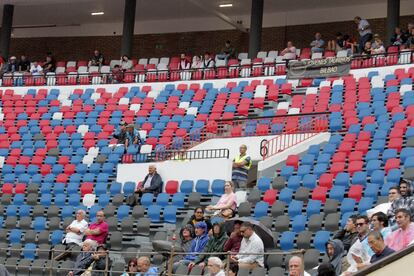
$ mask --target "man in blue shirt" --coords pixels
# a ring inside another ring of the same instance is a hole
[[[371,257],[370,262],[371,264],[376,262],[390,255],[395,252],[394,250],[385,245],[383,237],[380,231],[373,231],[369,233],[368,238],[368,243],[374,253],[375,254]]]

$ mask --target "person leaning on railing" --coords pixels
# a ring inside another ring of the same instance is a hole
[[[93,258],[93,252],[96,250],[97,246],[97,242],[93,240],[89,239],[87,239],[83,242],[82,249],[82,250],[77,257],[72,271],[69,271],[68,276],[71,276],[82,275],[85,271],[92,263],[94,259]]]
[[[99,245],[96,251],[92,256],[93,260],[93,262],[90,267],[91,269],[91,276],[104,276],[108,275],[107,271],[109,270],[111,265],[111,261],[108,256],[108,252],[106,246],[104,245]]]

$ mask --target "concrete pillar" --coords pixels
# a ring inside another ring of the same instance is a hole
[[[257,55],[261,48],[262,31],[263,11],[264,4],[264,0],[251,0],[252,2],[251,14],[251,18],[249,34],[249,58],[254,59]]]
[[[395,27],[399,26],[400,8],[400,0],[387,0],[387,14],[386,33],[386,37],[385,41],[384,41],[386,45],[389,45],[390,43],[391,36],[393,35]]]
[[[6,60],[9,56],[10,39],[11,37],[13,19],[14,5],[7,4],[3,6],[3,13],[1,29],[0,36],[0,53]]]
[[[131,57],[132,53],[133,45],[134,27],[135,23],[136,1],[137,0],[125,0],[124,14],[123,29],[122,38],[121,51],[121,55],[126,55],[130,57]]]

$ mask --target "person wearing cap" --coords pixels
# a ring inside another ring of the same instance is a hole
[[[13,73],[17,71],[18,71],[18,64],[17,60],[15,56],[11,56],[9,59],[9,62],[5,65],[4,70],[4,72],[9,73]]]
[[[208,234],[207,224],[204,222],[199,222],[195,224],[195,237],[192,242],[188,252],[187,253],[183,258],[183,259],[178,262],[174,263],[173,270],[174,273],[181,264],[188,266],[189,264],[195,260],[196,260],[197,256],[203,251],[209,239]]]
[[[129,145],[137,145],[141,144],[141,141],[140,136],[138,130],[136,130],[134,124],[128,124],[126,127],[126,135],[125,148],[128,148]]]
[[[91,266],[91,276],[102,276],[107,275],[106,271],[109,271],[111,265],[111,261],[108,257],[108,261],[107,259],[108,253],[107,249],[105,245],[99,245],[96,251],[93,255],[92,253],[93,262]]]
[[[114,131],[113,137],[117,139],[118,140],[118,144],[124,144],[125,146],[126,138],[126,131],[127,123],[125,121],[121,121],[119,128]]]

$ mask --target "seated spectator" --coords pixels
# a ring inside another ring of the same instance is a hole
[[[392,203],[400,197],[399,189],[396,187],[391,187],[388,192],[388,202],[380,204],[375,207],[371,209],[367,210],[367,215],[369,218],[375,213],[381,212],[385,214],[387,214],[389,210],[391,207]]]
[[[356,240],[358,237],[358,233],[356,227],[356,223],[357,215],[351,215],[348,219],[344,229],[338,230],[334,235],[332,239],[338,239],[343,242],[345,252],[349,252],[348,251],[351,246]]]
[[[88,64],[88,66],[95,66],[102,67],[100,66],[104,65],[104,57],[100,52],[99,50],[94,50],[94,54],[91,58]]]
[[[236,58],[235,53],[235,48],[231,45],[231,41],[229,40],[228,39],[225,43],[225,45],[221,50],[219,54],[218,53],[217,58],[221,60],[225,60],[227,61],[230,59]]]
[[[215,62],[212,58],[210,53],[208,52],[207,51],[204,55],[203,66],[204,69],[214,68],[215,66]]]
[[[228,276],[237,276],[239,269],[237,263],[231,262],[229,268]]]
[[[123,82],[124,74],[119,65],[115,65],[113,69],[111,71],[111,76],[110,76],[112,84],[113,83],[121,83]]]
[[[247,188],[248,176],[249,171],[252,165],[252,161],[250,156],[247,153],[247,146],[243,144],[243,145],[240,146],[239,151],[239,155],[235,156],[233,160],[232,167],[232,180],[234,184],[235,188],[240,188],[245,189]]]
[[[339,240],[337,239],[333,239],[335,240],[331,240],[326,243],[326,252],[328,256],[330,264],[333,266],[335,271],[336,275],[340,275],[342,272],[342,257],[344,253],[343,243]]]
[[[310,274],[305,271],[304,270],[304,266],[302,258],[301,258],[297,256],[293,256],[289,259],[288,266],[289,272],[289,276],[310,276]],[[303,270],[303,274],[302,272]]]
[[[141,256],[143,257],[139,257],[137,263],[137,268],[138,268],[136,276],[151,276],[158,275],[158,268],[156,267],[152,267],[151,264],[150,259],[146,256]]]
[[[324,47],[325,43],[323,39],[322,40],[321,35],[318,31],[315,35],[315,40],[310,43],[311,48],[312,46],[311,51],[313,53],[323,53],[324,51]]]
[[[388,227],[388,219],[387,215],[382,212],[378,212],[378,213],[373,214],[370,221],[371,222],[371,226],[370,228],[375,231],[379,231],[382,235],[384,239],[389,235],[392,231],[390,227]]]
[[[4,67],[4,72],[9,73],[13,73],[18,71],[18,65],[17,60],[15,56],[11,56],[9,59],[9,61]]]
[[[394,32],[390,40],[392,45],[397,46],[399,46],[405,44],[407,40],[406,34],[402,32],[401,28],[399,27],[395,27]]]
[[[410,211],[404,208],[400,208],[395,212],[396,220],[398,226],[397,230],[393,231],[385,240],[385,244],[395,251],[401,250],[407,247],[414,239],[414,223],[411,222],[411,215]]]
[[[341,34],[343,33],[338,32],[336,35],[336,39],[328,41],[328,43],[327,50],[337,52],[341,50],[345,49],[345,40],[343,35]]]
[[[120,124],[119,128],[115,130],[115,131],[113,135],[114,138],[118,139],[117,143],[120,144],[125,145],[126,141],[126,133],[127,123],[125,121],[121,121]]]
[[[383,236],[382,236],[381,232],[377,231],[373,231],[369,233],[368,237],[368,241],[369,245],[375,254],[371,257],[370,262],[371,264],[376,262],[390,255],[395,252],[394,250],[385,245]]]
[[[216,222],[213,226],[212,230],[212,234],[202,252],[205,253],[223,252],[223,249],[224,245],[228,238],[223,225]],[[211,255],[200,254],[189,266],[192,267],[193,265],[197,265],[201,268],[204,269],[207,264],[207,261]],[[219,256],[215,256],[223,259],[224,257],[225,256],[221,255]]]
[[[135,276],[137,274],[138,270],[138,262],[137,258],[134,257],[128,261],[128,266],[127,271],[122,274],[121,276]]]
[[[180,76],[181,80],[190,80],[191,78],[191,73],[189,70],[191,66],[191,63],[189,59],[185,54],[181,54],[180,59],[180,71],[181,69]]]
[[[126,55],[123,55],[121,58],[120,62],[120,66],[123,71],[130,70],[133,68],[133,64],[131,60],[128,59],[130,58]]]
[[[181,264],[188,266],[191,262],[195,261],[198,256],[198,254],[202,252],[204,249],[209,239],[208,234],[207,224],[202,221],[195,224],[195,237],[193,240],[190,248],[186,255],[179,261],[175,263],[174,262],[173,272],[175,273],[176,270],[179,266]]]
[[[335,269],[332,265],[331,263],[325,262],[318,266],[317,275],[318,276],[337,276],[341,274],[336,274]]]
[[[194,229],[195,228],[191,225],[189,224],[185,226],[180,230],[180,245],[183,253],[184,252],[188,252],[191,246],[192,241],[195,236]]]
[[[237,255],[240,249],[241,243],[241,242],[243,238],[242,234],[240,233],[240,229],[242,222],[240,221],[235,221],[234,224],[233,229],[231,233],[229,238],[224,245],[223,250],[223,252],[229,252],[233,255]]]
[[[87,228],[84,232],[85,236],[86,234],[86,239],[90,239],[96,241],[98,245],[105,244],[108,233],[108,225],[105,221],[105,217],[104,212],[101,210],[96,213],[96,222],[90,224],[89,228]]]
[[[34,76],[39,76],[43,75],[43,68],[39,65],[37,61],[34,61],[30,68],[30,73]]]
[[[208,262],[207,264],[209,276],[225,276],[225,273],[222,268],[223,268],[223,263],[221,259],[217,257],[210,257],[208,258]]]
[[[252,269],[258,267],[264,267],[264,246],[263,242],[259,236],[255,232],[252,224],[248,222],[245,222],[241,225],[240,232],[243,236],[239,252],[236,256],[232,256],[230,257],[232,261],[237,262],[240,268]]]
[[[43,65],[43,70],[44,74],[46,74],[50,72],[55,72],[56,68],[56,63],[53,57],[50,54],[46,56],[46,61]]]
[[[70,246],[73,245],[77,245],[81,246],[84,235],[84,231],[88,228],[88,224],[86,220],[84,219],[86,214],[84,210],[80,209],[76,211],[76,218],[70,225],[66,227],[65,232],[66,230],[66,234],[62,242],[62,243]]]
[[[231,181],[227,181],[224,186],[224,193],[220,198],[217,204],[207,206],[205,210],[209,212],[214,212],[214,216],[220,216],[224,218],[225,219],[229,219],[233,217],[234,217],[235,211],[237,207],[236,196],[234,192],[234,185]]]
[[[141,145],[142,143],[141,138],[137,129],[136,130],[134,124],[128,124],[126,127],[126,136],[125,147],[128,148],[128,146],[133,145]]]
[[[411,218],[412,222],[414,218],[413,212],[414,214],[414,198],[412,192],[413,190],[411,181],[410,181],[406,179],[401,179],[399,184],[399,188],[400,198],[396,199],[391,205],[391,207],[388,212],[387,214],[389,219],[389,224],[392,229],[394,229],[397,227],[395,217],[396,219],[396,210],[403,208],[409,210],[412,216]]]
[[[105,271],[109,271],[111,265],[111,261],[108,257],[108,253],[107,249],[105,245],[99,245],[97,248],[96,252],[92,255],[93,258],[93,262],[91,268],[91,276],[105,276],[109,274]]]
[[[97,247],[97,243],[95,240],[87,239],[83,242],[82,249],[82,250],[77,257],[74,266],[73,270],[68,273],[69,276],[80,275],[82,275],[89,267],[92,264],[93,260],[93,254],[95,251]]]
[[[157,173],[156,166],[154,165],[149,165],[148,169],[148,173],[145,177],[141,184],[137,186],[137,189],[136,189],[134,194],[128,196],[127,201],[126,201],[128,205],[133,206],[139,204],[139,200],[143,193],[150,193],[154,194],[155,197],[160,193],[162,192],[162,188],[163,182],[161,176]]]
[[[372,45],[371,41],[367,41],[365,44],[365,47],[363,48],[362,55],[368,57],[366,58],[370,58],[373,53]]]
[[[414,48],[414,28],[412,28],[409,34],[411,34],[407,37],[407,41],[406,44],[407,48],[412,49]]]
[[[283,59],[288,60],[295,60],[296,58],[296,48],[293,44],[292,41],[288,41],[287,43],[287,47],[282,51],[281,50],[280,56],[283,56]]]
[[[374,40],[374,44],[373,42],[371,49],[371,54],[382,54],[386,52],[385,48],[383,44],[383,41],[378,37],[377,36]]]
[[[19,67],[19,71],[25,72],[29,71],[30,67],[31,69],[30,62],[25,55],[21,55],[18,67]]]
[[[191,66],[192,69],[202,69],[203,67],[203,62],[200,56],[198,55],[196,55],[193,60],[193,62]]]
[[[197,207],[194,211],[194,213],[186,224],[191,224],[194,228],[195,226],[198,222],[205,222],[207,226],[208,231],[212,228],[212,224],[211,224],[210,220],[204,217],[204,209],[201,207]]]
[[[348,51],[348,55],[350,55],[356,52],[356,48],[358,45],[356,41],[348,35],[346,33],[344,36],[344,48]]]

